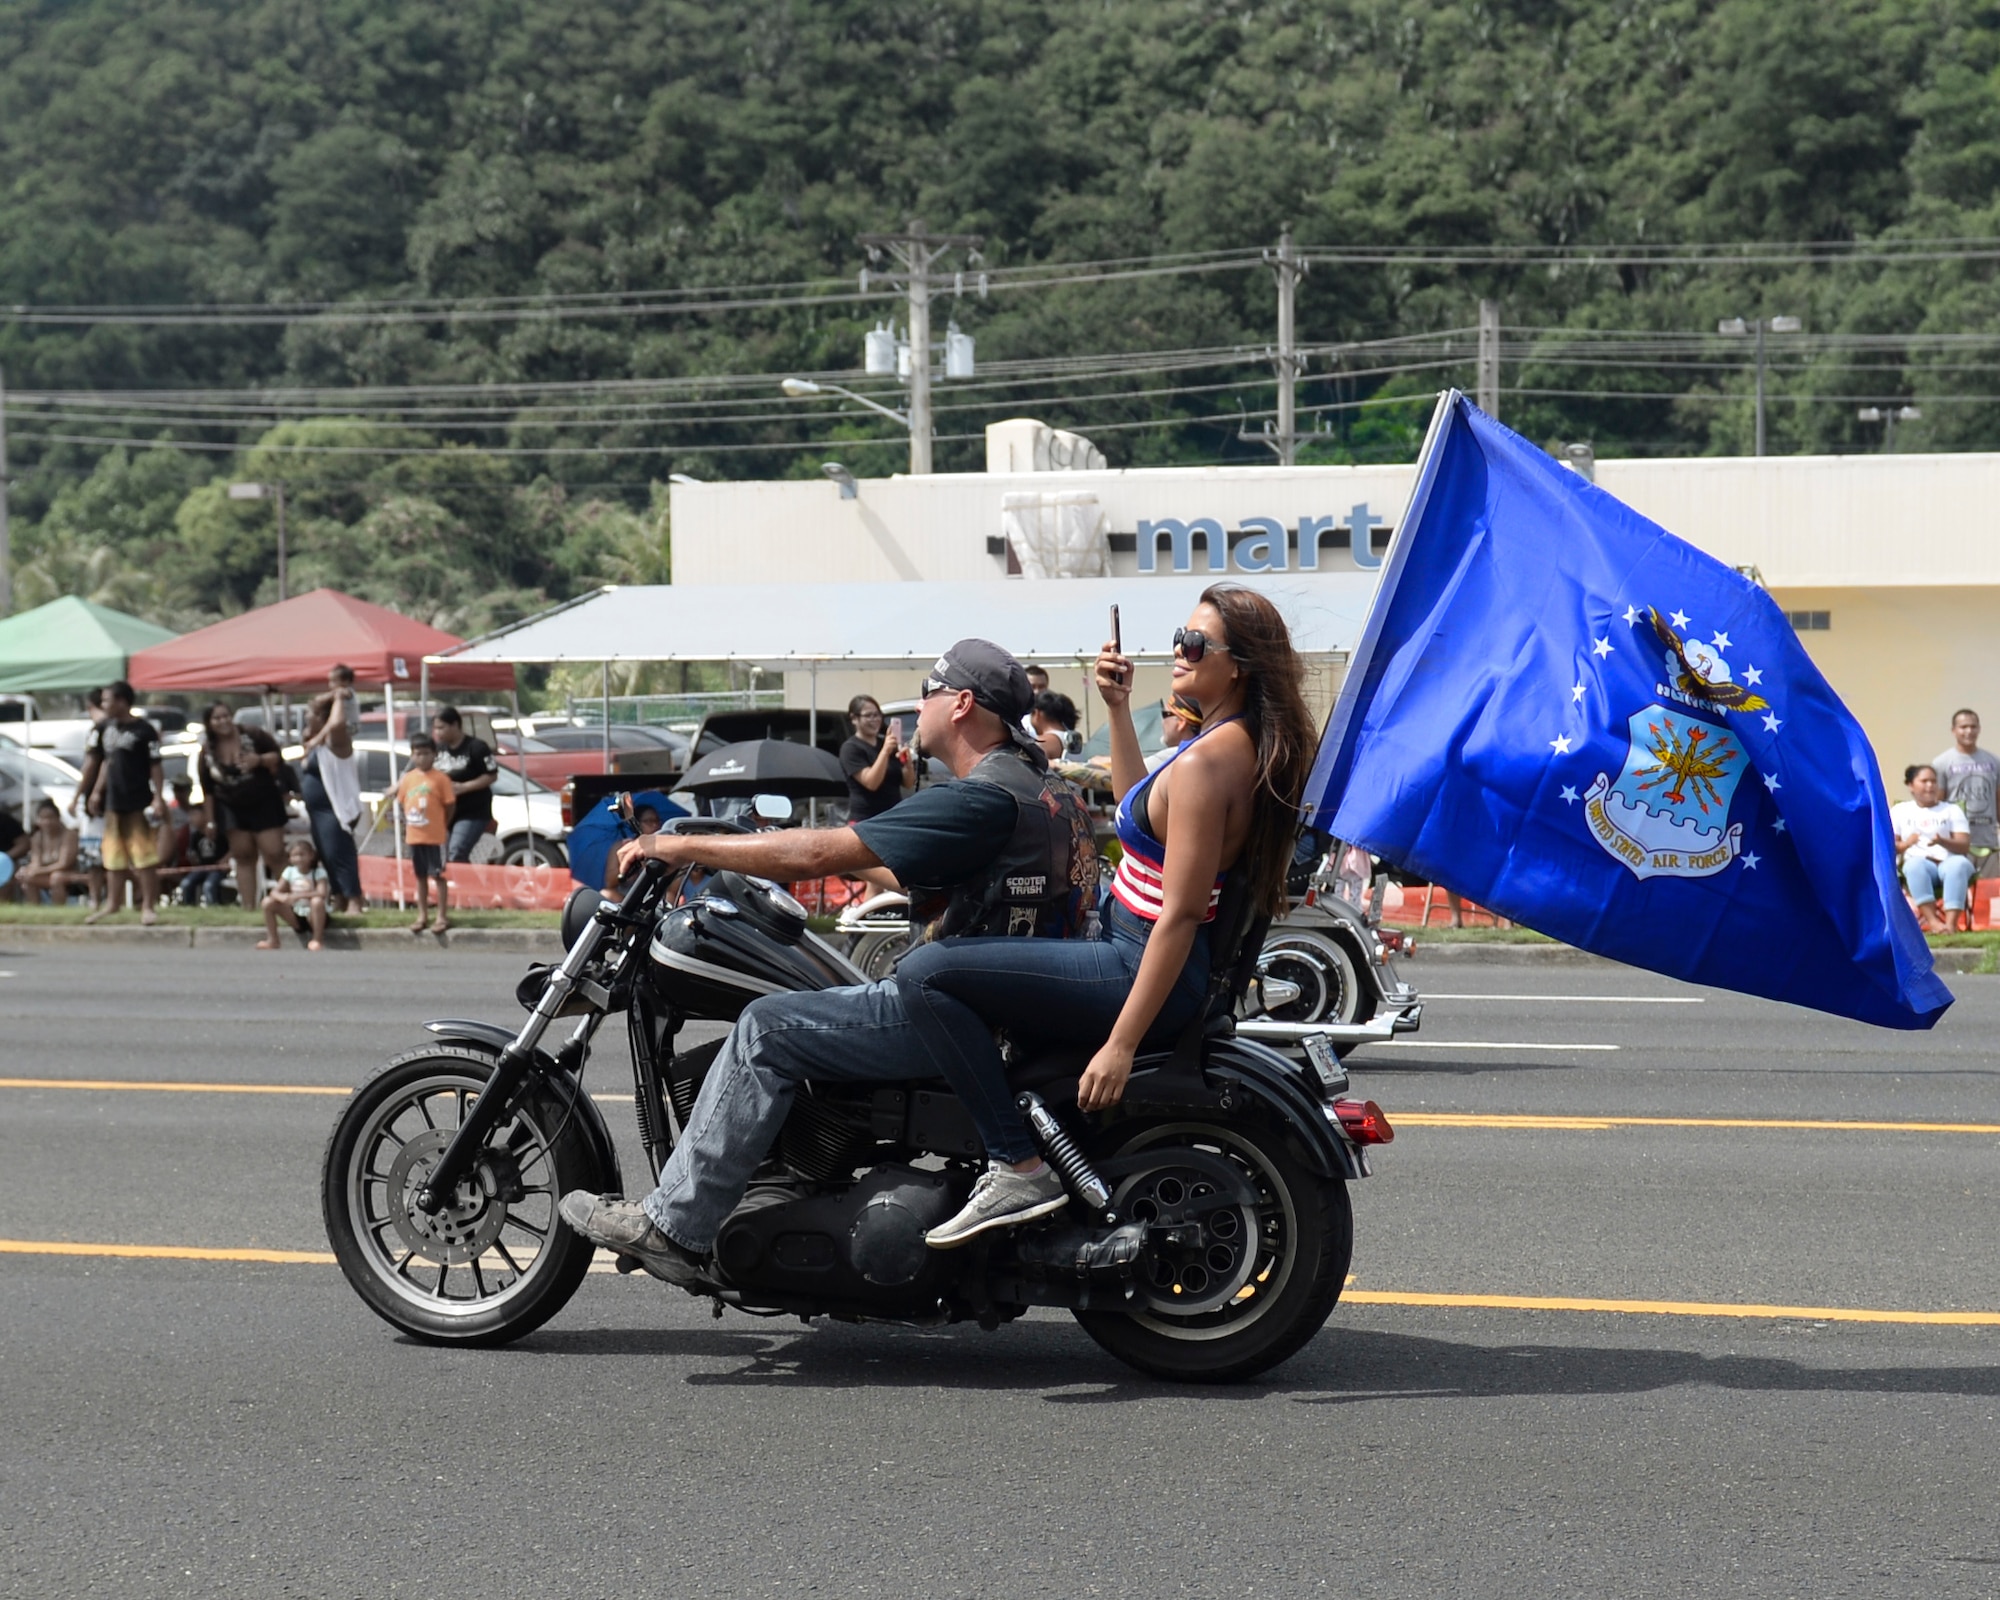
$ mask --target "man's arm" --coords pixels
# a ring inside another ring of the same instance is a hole
[[[751,835],[685,835],[662,832],[627,841],[617,850],[618,873],[622,877],[640,857],[659,859],[673,866],[696,865],[784,882],[853,873],[884,865],[851,827],[785,830]]]

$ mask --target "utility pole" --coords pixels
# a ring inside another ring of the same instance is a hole
[[[1273,270],[1277,293],[1277,347],[1272,358],[1277,384],[1276,432],[1268,441],[1284,467],[1295,465],[1299,440],[1296,423],[1296,384],[1305,364],[1298,351],[1296,329],[1296,292],[1299,281],[1308,273],[1311,263],[1297,252],[1289,224],[1283,228],[1276,252],[1265,250],[1264,259]]]
[[[6,402],[4,372],[0,372],[0,618],[11,614],[12,597],[11,574],[11,552],[8,498],[9,484],[6,443]],[[26,790],[24,785],[23,795],[25,811]]]
[[[1479,408],[1489,416],[1498,419],[1500,402],[1500,331],[1499,308],[1496,301],[1483,298],[1478,302],[1478,348],[1476,374],[1476,402]]]
[[[935,235],[928,232],[921,221],[913,219],[901,234],[864,234],[856,238],[873,261],[887,254],[897,263],[897,269],[881,273],[863,272],[863,286],[878,280],[907,287],[910,358],[908,418],[910,434],[910,471],[913,476],[932,473],[932,441],[930,309],[932,287],[949,280],[931,270],[940,257],[953,250],[964,250],[976,265],[981,236],[962,234]]]

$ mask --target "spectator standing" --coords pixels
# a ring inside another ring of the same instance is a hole
[[[210,706],[203,716],[205,740],[197,761],[208,821],[225,839],[235,867],[238,902],[247,909],[260,902],[258,867],[275,883],[284,865],[284,829],[288,813],[278,773],[283,759],[275,739],[261,727],[237,725],[229,707],[219,703]]]
[[[493,823],[492,794],[499,769],[490,745],[464,731],[461,713],[449,704],[437,712],[431,728],[436,747],[435,770],[449,781],[456,802],[446,847],[446,860],[455,863],[470,863],[475,846]]]
[[[1969,854],[1975,879],[2000,875],[2000,813],[1996,813],[1996,793],[2000,793],[2000,757],[1979,748],[1980,718],[1972,709],[1959,709],[1952,717],[1953,746],[1941,753],[1934,764],[1943,800],[1959,806],[1966,816],[1970,838]]]
[[[101,761],[91,804],[93,811],[104,818],[103,861],[107,876],[108,900],[84,919],[92,923],[123,910],[127,883],[136,877],[143,925],[157,924],[158,864],[158,827],[166,812],[159,732],[152,723],[133,714],[135,696],[131,685],[121,680],[104,687],[105,722],[97,729]]]
[[[352,668],[340,663],[328,671],[328,692],[315,698],[309,709],[301,794],[321,865],[328,875],[334,908],[359,913],[366,909],[353,831],[362,814],[358,759],[352,742],[360,720]]]
[[[101,808],[93,809],[92,800],[103,759],[100,741],[106,719],[102,688],[92,688],[85,695],[86,710],[92,725],[86,740],[80,781],[69,805],[69,814],[78,819],[76,864],[83,875],[87,896],[93,909],[107,902],[106,880],[102,862],[103,822]]]
[[[899,724],[886,720],[878,701],[868,695],[857,695],[848,706],[851,735],[842,745],[838,757],[847,782],[849,822],[857,822],[880,815],[898,803],[914,782],[914,770],[902,748]]]
[[[1077,707],[1068,695],[1046,690],[1035,694],[1030,716],[1030,729],[1051,761],[1073,759],[1081,751],[1082,739],[1076,732],[1079,716]]]
[[[36,903],[42,894],[48,894],[53,904],[66,905],[73,888],[88,888],[88,873],[79,867],[79,834],[67,826],[55,802],[43,797],[35,809],[35,828],[31,831],[27,861],[19,881],[29,904]]]
[[[279,950],[278,919],[285,913],[300,930],[309,932],[308,951],[321,952],[327,919],[330,887],[328,872],[318,863],[313,845],[303,839],[295,839],[288,848],[288,864],[264,900],[262,908],[267,931],[266,938],[256,946],[261,950]]]
[[[1912,797],[1892,807],[1891,823],[1904,881],[1923,931],[1929,935],[1948,931],[1950,914],[1966,910],[1967,891],[1972,875],[1967,817],[1959,806],[1940,800],[1937,773],[1930,764],[1909,767],[1904,776]],[[1941,887],[1946,915],[1940,918],[1935,908]]]
[[[444,857],[454,792],[451,780],[434,768],[438,749],[433,739],[419,734],[410,740],[410,766],[399,782],[397,796],[416,881],[419,920],[410,927],[413,934],[422,934],[430,927],[429,892],[434,882],[439,905],[438,932],[446,932],[450,927]]]

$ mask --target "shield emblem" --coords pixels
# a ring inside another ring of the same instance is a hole
[[[1628,751],[1616,781],[1601,773],[1586,794],[1588,822],[1600,845],[1642,880],[1653,876],[1706,877],[1721,871],[1739,854],[1742,828],[1727,821],[1731,801],[1748,763],[1742,745],[1726,728],[1656,703],[1628,718]]]

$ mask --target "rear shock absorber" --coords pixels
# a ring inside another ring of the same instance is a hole
[[[1017,1105],[1025,1117],[1046,1161],[1056,1169],[1073,1195],[1107,1224],[1115,1224],[1118,1219],[1109,1211],[1110,1191],[1085,1155],[1037,1093],[1025,1092],[1017,1096]]]

